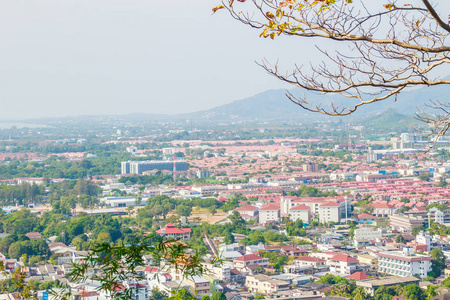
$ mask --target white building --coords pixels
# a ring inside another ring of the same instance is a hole
[[[354,240],[374,240],[382,237],[382,231],[378,229],[376,229],[369,227],[362,227],[364,228],[359,228],[354,230]]]
[[[381,252],[377,255],[379,256],[378,260],[379,272],[397,276],[404,277],[418,275],[423,279],[423,278],[427,277],[427,273],[431,271],[431,265],[433,258],[430,256],[418,254],[415,254],[412,248],[408,247],[404,247],[403,251],[397,251]]]
[[[319,222],[321,223],[336,222],[340,222],[340,204],[338,203],[333,202],[329,201],[331,202],[325,202],[319,205]]]
[[[259,208],[255,206],[249,205],[245,205],[235,209],[241,216],[244,220],[258,219]]]
[[[264,224],[268,222],[276,222],[280,221],[280,204],[278,203],[268,203],[261,207],[259,211],[259,222],[260,224]]]
[[[338,254],[329,259],[326,264],[330,267],[330,272],[340,273],[342,275],[346,275],[344,276],[350,275],[354,272],[356,271],[356,266],[360,263],[357,259],[345,254]]]
[[[298,220],[302,220],[304,222],[309,223],[310,221],[310,207],[302,204],[301,204],[290,208],[289,211],[290,220],[292,220],[294,222]]]

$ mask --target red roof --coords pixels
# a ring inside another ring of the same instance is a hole
[[[260,211],[265,210],[279,210],[280,208],[280,203],[270,203],[266,204],[260,208]]]
[[[257,207],[250,205],[245,205],[243,206],[242,206],[238,208],[234,209],[237,211],[253,211],[257,209]]]
[[[175,227],[175,225],[171,223],[167,223],[165,227],[160,229],[156,231],[159,234],[177,234],[190,233],[192,229],[188,228],[179,228]]]
[[[355,217],[358,219],[377,219],[377,217],[371,215],[366,213],[362,213],[364,214],[360,214]]]
[[[299,204],[301,205],[297,205],[289,209],[292,210],[310,210],[310,207],[305,205]]]
[[[338,207],[339,205],[338,203],[327,201],[329,202],[325,202],[320,205],[322,207]]]
[[[325,260],[315,257],[304,256],[302,257],[298,257],[294,259],[300,261],[317,262],[321,262],[325,261]]]
[[[373,208],[392,208],[393,206],[386,203],[372,203]]]
[[[368,278],[369,276],[363,272],[361,270],[360,272],[356,272],[346,277],[347,279],[358,280],[363,280]]]
[[[344,262],[358,262],[358,260],[348,255],[344,254],[338,254],[330,259],[330,260]]]
[[[248,261],[259,260],[263,259],[263,258],[257,255],[253,254],[248,254],[244,255],[235,259],[235,261]]]

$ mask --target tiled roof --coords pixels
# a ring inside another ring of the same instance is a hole
[[[310,210],[310,207],[305,205],[299,204],[301,205],[297,205],[289,209],[290,210]]]
[[[280,208],[280,204],[278,203],[269,203],[267,204],[266,204],[260,208],[260,211],[267,210],[279,210]]]
[[[359,280],[363,280],[368,278],[369,276],[363,272],[361,271],[357,272],[356,272],[346,277],[348,279]]]
[[[257,255],[253,254],[248,254],[244,255],[235,259],[235,261],[248,261],[259,260],[263,259],[263,258]]]
[[[330,259],[330,260],[344,262],[358,262],[358,260],[348,255],[344,254],[338,254]]]
[[[253,211],[257,209],[257,207],[250,205],[245,205],[243,206],[242,206],[238,208],[234,209],[237,211]]]
[[[328,201],[330,202],[325,202],[320,205],[322,207],[338,207],[339,205],[338,203],[332,202]]]
[[[156,231],[159,234],[177,234],[190,233],[192,229],[188,228],[179,228],[175,227],[175,225],[171,223],[167,223],[165,227],[160,229]]]
[[[377,219],[377,217],[371,215],[366,213],[362,213],[364,214],[360,214],[356,216],[358,220],[359,219]]]

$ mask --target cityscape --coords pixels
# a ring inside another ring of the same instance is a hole
[[[142,1],[17,0],[0,4],[0,39],[3,43],[0,61],[0,300],[338,300],[450,300],[450,141],[449,78],[450,49],[448,45],[450,2],[432,0],[371,2],[364,0],[296,0]]]

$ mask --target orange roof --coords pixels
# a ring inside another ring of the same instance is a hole
[[[329,259],[334,261],[349,262],[358,262],[358,260],[348,255],[344,254],[339,254]]]
[[[292,210],[310,210],[310,207],[305,205],[300,204],[300,205],[295,206],[289,209]]]
[[[347,279],[356,280],[363,280],[368,278],[369,276],[363,272],[361,270],[360,272],[356,272],[346,277]]]
[[[279,210],[280,208],[280,203],[270,203],[266,204],[260,208],[260,211],[265,210]]]
[[[322,207],[338,207],[339,205],[338,203],[327,201],[329,202],[325,202],[320,205]]]

